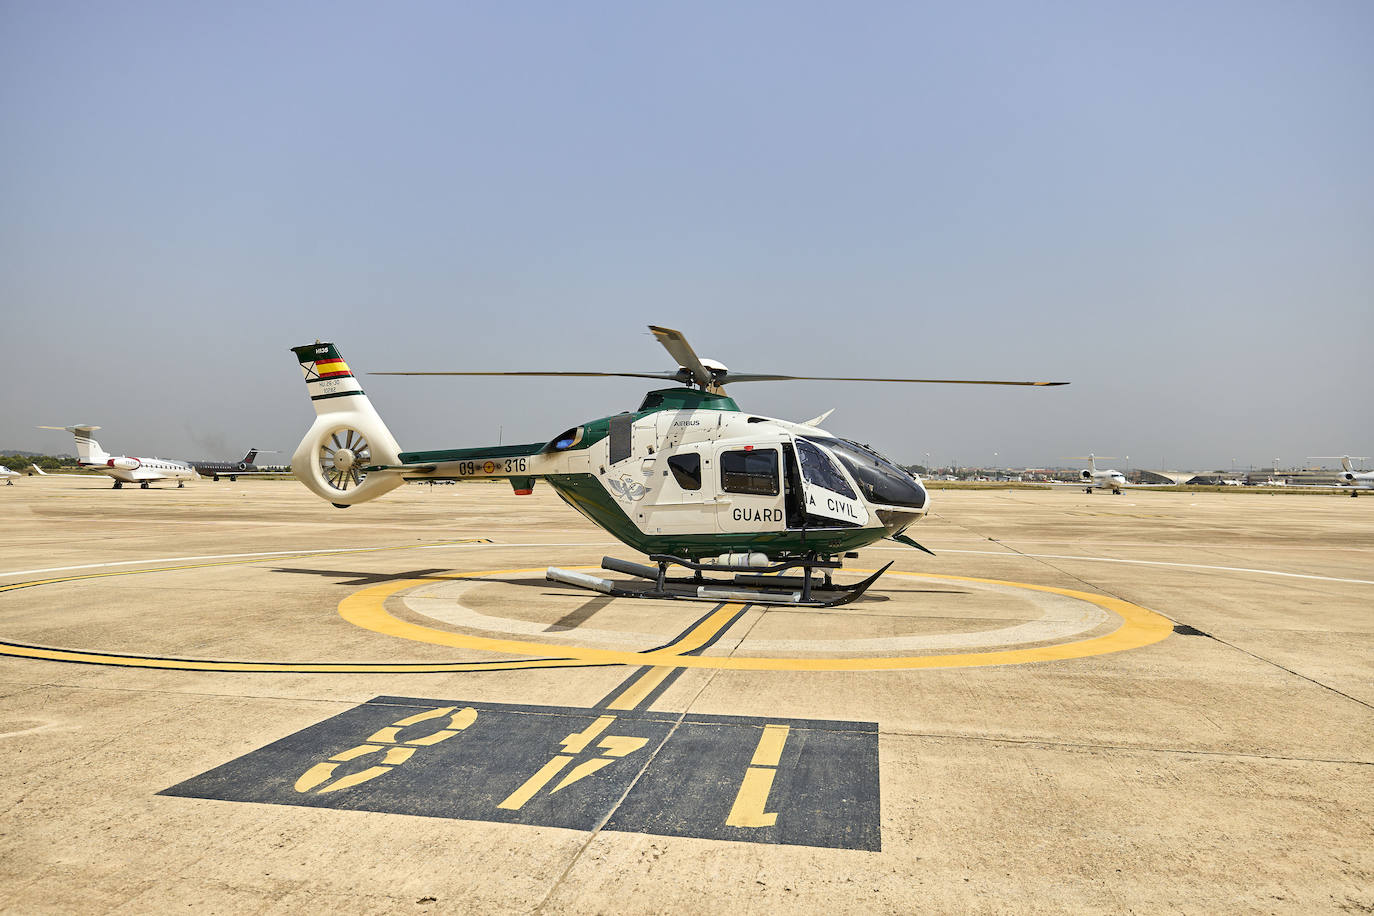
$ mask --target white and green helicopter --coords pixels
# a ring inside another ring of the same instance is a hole
[[[805,380],[1048,386],[1067,383],[799,376],[735,372],[717,362],[699,358],[680,331],[649,326],[679,367],[673,372],[370,372],[376,375],[473,376],[635,377],[679,384],[648,392],[637,410],[586,422],[539,443],[403,452],[332,342],[294,347],[317,417],[292,457],[292,472],[313,492],[340,508],[373,499],[409,481],[507,479],[517,495],[530,495],[537,480],[545,480],[564,501],[626,545],[649,556],[652,566],[605,557],[602,567],[641,580],[627,584],[551,567],[548,578],[619,597],[676,598],[817,606],[841,605],[861,595],[888,567],[849,587],[834,583],[831,574],[857,549],[886,538],[926,551],[903,532],[929,511],[929,496],[919,480],[871,448],[818,428],[828,413],[800,424],[744,412],[724,391],[725,385],[751,381]],[[691,576],[668,576],[673,565],[690,571]],[[704,573],[728,573],[732,578],[707,578]],[[779,575],[800,568],[801,576]]]

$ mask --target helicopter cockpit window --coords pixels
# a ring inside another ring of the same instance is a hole
[[[546,445],[544,451],[561,451],[571,448],[581,442],[584,434],[584,428],[580,426],[568,430],[558,435]]]
[[[778,471],[778,451],[770,449],[724,451],[720,457],[722,490],[731,493],[773,496],[779,494]]]
[[[867,500],[873,504],[919,508],[925,507],[926,492],[912,476],[873,450],[850,440],[838,438],[809,438],[832,451],[855,479]]]
[[[802,475],[807,482],[851,499],[857,498],[852,488],[834,461],[818,447],[805,439],[798,439],[795,444]]]
[[[693,491],[701,489],[702,480],[700,455],[695,453],[673,455],[667,458],[667,463],[675,480],[681,489]]]

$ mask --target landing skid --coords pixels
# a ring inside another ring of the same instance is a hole
[[[589,589],[613,597],[663,600],[732,601],[759,604],[825,608],[846,604],[858,598],[891,566],[891,562],[858,583],[851,585],[834,584],[830,574],[841,563],[813,557],[753,568],[697,562],[667,555],[652,555],[656,567],[607,557],[603,557],[602,568],[649,581],[649,585],[638,587],[578,572],[549,567],[546,571],[547,580]],[[669,565],[682,566],[693,571],[693,576],[668,576]],[[732,572],[734,577],[727,579],[708,579],[703,572]],[[798,568],[804,570],[801,576],[776,575],[787,570]],[[823,571],[819,580],[812,574],[817,568]]]

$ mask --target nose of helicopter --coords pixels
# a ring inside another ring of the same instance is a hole
[[[923,508],[925,507],[928,496],[927,492],[920,480],[913,475],[910,487],[911,504]]]
[[[878,517],[888,531],[890,537],[901,533],[923,515],[922,510],[926,509],[928,494],[920,480],[914,476],[902,481],[892,481],[884,494],[886,505],[875,510]]]
[[[891,474],[885,481],[881,489],[869,495],[877,502],[889,506],[918,509],[924,509],[929,496],[922,482],[914,475],[898,477]]]

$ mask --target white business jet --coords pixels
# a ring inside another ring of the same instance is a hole
[[[136,483],[142,488],[147,489],[151,482],[161,480],[176,480],[178,488],[184,487],[184,480],[197,478],[195,470],[188,463],[166,459],[108,455],[90,434],[101,427],[86,425],[64,427],[43,426],[38,428],[70,431],[74,434],[80,467],[93,469],[115,479],[113,488],[118,489],[125,483]]]
[[[1089,462],[1089,468],[1081,470],[1080,479],[1087,493],[1092,494],[1094,487],[1110,489],[1114,495],[1121,495],[1123,488],[1129,486],[1125,477],[1120,471],[1113,469],[1097,469],[1096,464],[1097,457],[1090,453],[1086,456],[1073,456],[1066,460],[1085,460]],[[1102,460],[1114,460],[1105,456]]]

